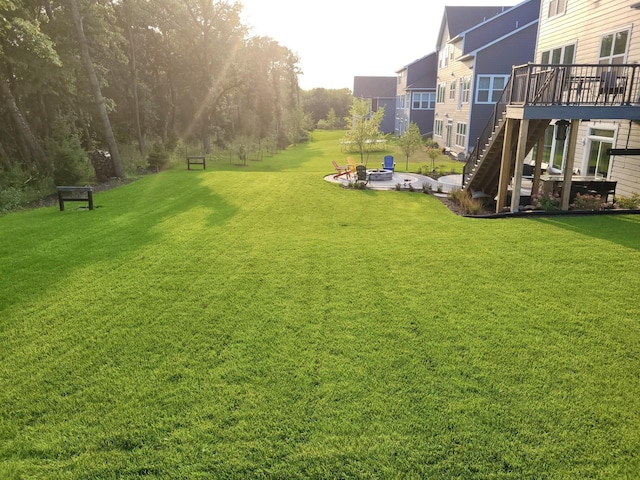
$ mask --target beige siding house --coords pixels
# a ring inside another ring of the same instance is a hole
[[[575,64],[631,64],[640,62],[640,6],[637,1],[625,0],[608,1],[602,0],[543,0],[541,6],[538,41],[536,51],[536,62],[541,64],[552,63]],[[609,179],[617,182],[616,194],[629,195],[633,192],[640,192],[640,156],[608,156],[606,150],[610,148],[640,148],[640,113],[636,120],[596,119],[581,119],[574,158],[568,162],[574,171],[581,174],[598,173]],[[551,154],[544,160],[551,160],[553,167],[564,171],[567,162],[566,153],[567,145],[553,141],[554,135],[549,133],[545,147]],[[558,151],[564,147],[564,152]]]
[[[534,62],[514,67],[506,89],[465,167],[463,188],[483,192],[496,200],[496,211],[517,211],[527,204],[527,194],[523,188],[523,175],[532,176],[531,192],[554,191],[561,195],[561,209],[567,210],[578,193],[599,193],[610,202],[617,196],[640,192],[640,2],[632,0],[541,0]],[[533,172],[526,170],[526,158],[532,158]]]

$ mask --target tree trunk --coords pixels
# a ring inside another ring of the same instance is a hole
[[[81,52],[82,61],[87,71],[88,79],[97,108],[99,117],[103,127],[103,131],[108,148],[110,152],[116,176],[122,178],[124,177],[124,171],[120,159],[118,147],[115,139],[106,108],[104,98],[102,94],[89,51],[77,2],[76,0],[68,0],[71,10]]]
[[[129,1],[124,2],[125,12],[125,20],[130,50],[130,65],[132,81],[132,89],[138,141],[140,154],[144,156],[146,148],[145,142],[145,138],[142,132],[140,116],[139,98],[138,91],[138,82],[136,57],[134,40],[129,9]]]
[[[25,157],[25,160],[30,162],[34,166],[43,173],[50,173],[51,169],[51,165],[48,161],[45,153],[32,131],[29,125],[17,104],[12,92],[4,75],[0,71],[0,96],[12,119],[15,125],[17,135],[16,142]]]

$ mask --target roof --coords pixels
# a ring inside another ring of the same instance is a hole
[[[396,93],[397,77],[362,76],[356,76],[354,79],[354,84],[353,95],[357,97],[368,98],[396,98]]]
[[[445,26],[448,27],[449,37],[454,38],[463,32],[513,7],[514,6],[480,6],[476,7],[462,6],[445,6],[443,18],[438,37],[438,49],[440,46],[445,29]]]

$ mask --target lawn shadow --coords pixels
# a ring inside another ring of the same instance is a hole
[[[223,225],[236,214],[237,208],[212,190],[204,181],[204,177],[168,172],[160,175],[151,175],[135,182],[95,195],[96,210],[70,207],[61,213],[56,206],[15,213],[0,218],[0,228],[3,232],[0,242],[0,270],[3,280],[0,284],[0,312],[22,301],[32,301],[58,285],[71,275],[89,265],[107,260],[117,265],[119,258],[124,258],[167,235],[173,235],[169,227],[163,230],[161,223],[197,208],[204,212],[207,227]]]
[[[621,246],[635,250],[640,252],[640,215],[596,215],[592,216],[563,216],[543,217],[532,219],[537,222],[565,229],[575,233],[612,242]]]

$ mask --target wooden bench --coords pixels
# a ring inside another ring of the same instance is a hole
[[[89,210],[94,210],[93,196],[93,187],[89,186],[56,186],[59,203],[60,211],[64,211],[64,203],[70,201],[87,201]]]
[[[206,169],[206,160],[205,156],[187,156],[187,162],[188,170],[192,169],[191,168],[191,165],[201,165],[202,169]]]

